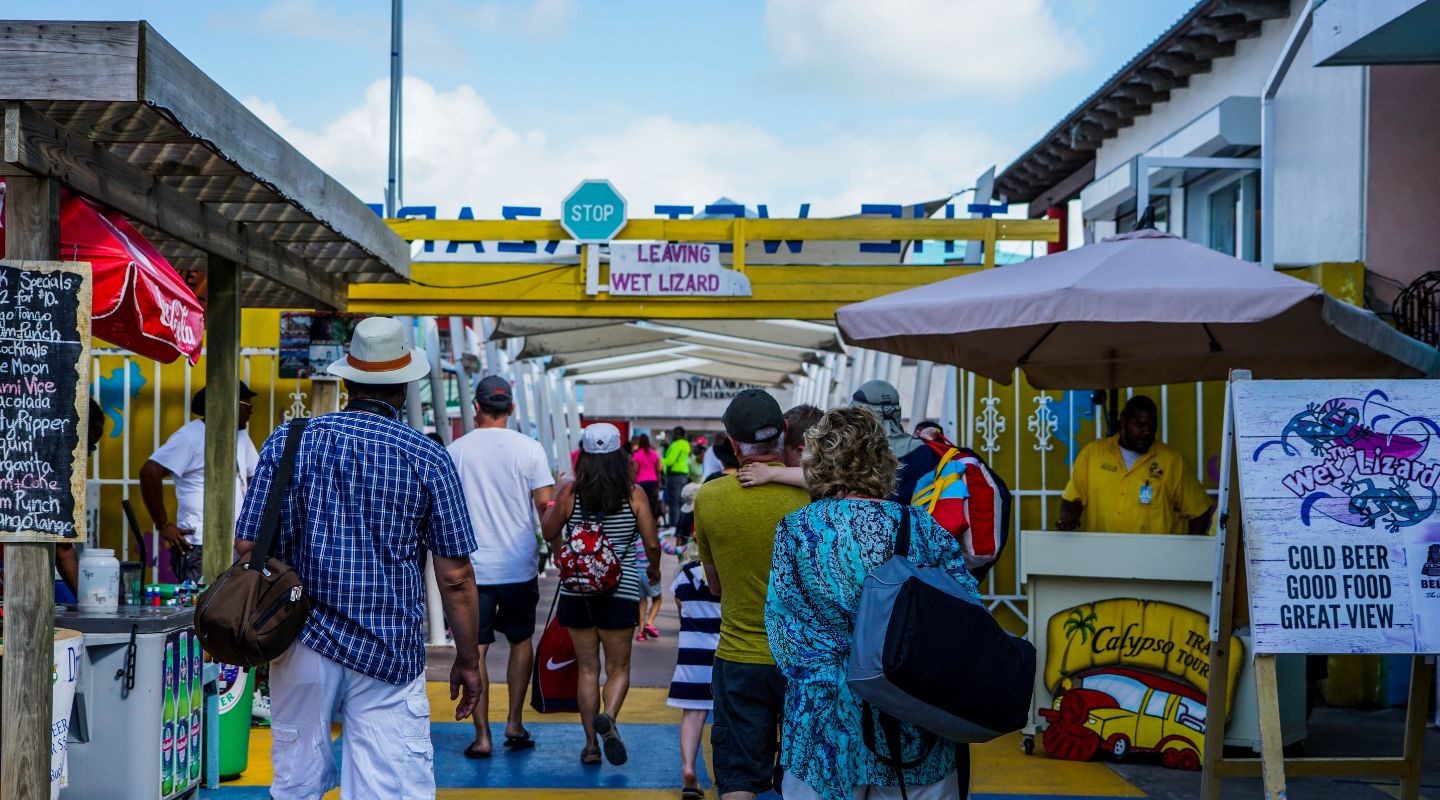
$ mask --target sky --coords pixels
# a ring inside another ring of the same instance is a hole
[[[862,203],[912,203],[970,188],[987,166],[1008,164],[1194,4],[1194,0],[736,0],[696,3],[627,0],[412,0],[405,4],[405,204],[437,206],[441,218],[455,218],[465,206],[478,218],[497,218],[505,205],[539,206],[546,217],[558,216],[560,199],[583,178],[608,177],[628,199],[631,217],[651,216],[655,204],[703,205],[722,197],[767,208],[771,216],[793,216],[807,202],[814,217],[857,213]],[[8,0],[7,18],[143,19],[215,80],[366,202],[381,203],[385,183],[390,6],[385,0]]]

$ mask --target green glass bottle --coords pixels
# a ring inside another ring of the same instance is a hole
[[[181,631],[178,637],[177,659],[178,665],[178,679],[176,683],[176,720],[174,746],[174,790],[179,791],[183,790],[189,785],[190,706],[190,697],[188,686],[190,681],[189,636],[187,631]]]
[[[175,785],[174,763],[175,727],[175,704],[174,689],[175,667],[174,642],[166,642],[163,681],[161,788],[161,797],[167,797],[173,793]]]
[[[189,690],[190,694],[190,734],[189,757],[189,777],[192,784],[200,781],[201,773],[202,710],[203,704],[201,693],[203,670],[203,661],[202,650],[197,636],[192,636],[190,643],[190,656],[191,666]]]

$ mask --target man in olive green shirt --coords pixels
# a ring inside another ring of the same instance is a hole
[[[721,599],[721,630],[712,673],[714,720],[712,731],[713,767],[721,800],[751,798],[773,788],[773,775],[778,747],[778,732],[784,700],[785,682],[771,655],[763,616],[776,530],[781,519],[810,502],[806,490],[777,484],[744,489],[734,475],[718,478],[703,485],[695,500],[695,534],[710,591]],[[722,417],[726,431],[740,463],[768,463],[782,467],[786,424],[778,402],[763,390],[751,389],[739,393]]]

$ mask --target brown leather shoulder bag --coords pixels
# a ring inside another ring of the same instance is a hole
[[[296,418],[289,423],[280,464],[274,474],[255,545],[248,559],[237,562],[200,596],[193,623],[203,647],[216,661],[252,668],[267,663],[282,654],[298,637],[310,611],[310,601],[298,575],[291,567],[272,556],[278,539],[282,507],[295,469],[296,454],[307,418]]]

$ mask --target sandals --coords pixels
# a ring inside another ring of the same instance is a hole
[[[705,794],[703,790],[697,787],[682,787],[681,794],[681,800],[704,800]]]
[[[611,765],[618,766],[625,764],[628,759],[628,755],[624,744],[616,728],[615,722],[611,716],[605,713],[600,713],[595,716],[593,723],[594,729],[601,740],[601,744],[605,758]]]
[[[492,752],[483,752],[475,749],[475,743],[472,741],[465,749],[463,753],[464,757],[468,759],[477,760],[488,759],[492,757]]]
[[[580,757],[581,764],[587,766],[599,766],[602,764],[600,748],[596,747],[595,748],[587,747],[582,750]]]
[[[506,748],[512,751],[519,751],[534,748],[535,742],[528,731],[520,736],[515,736],[505,735],[503,745]]]

